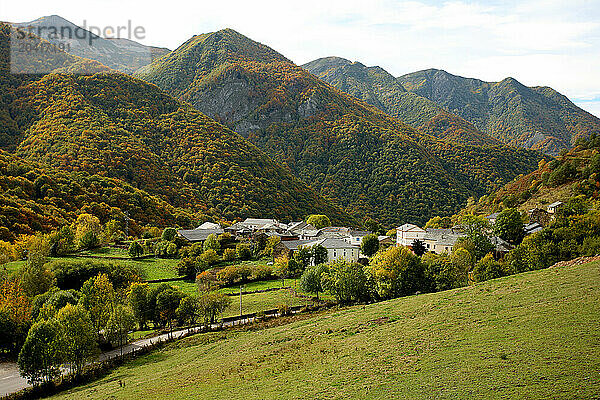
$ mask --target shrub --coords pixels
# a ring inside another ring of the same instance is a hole
[[[220,261],[220,258],[216,251],[212,249],[207,249],[209,250],[204,251],[200,257],[200,260],[210,266],[214,265]]]
[[[231,261],[235,260],[236,256],[236,250],[231,248],[226,248],[223,252],[223,260],[226,261]]]
[[[258,265],[254,267],[253,271],[253,275],[256,280],[266,280],[272,278],[273,278],[273,267],[268,265]]]
[[[250,245],[245,243],[240,243],[236,245],[236,255],[239,260],[248,260],[251,258],[252,254],[252,250]]]
[[[508,272],[505,264],[499,261],[494,260],[493,256],[490,254],[488,254],[478,262],[473,270],[473,277],[475,281],[480,282],[488,280],[497,278],[508,275]]]

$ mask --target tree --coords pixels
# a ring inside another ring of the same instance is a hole
[[[169,331],[172,332],[173,322],[177,316],[177,309],[181,300],[185,296],[180,292],[172,288],[164,291],[157,295],[156,302],[156,308],[159,315],[163,323],[164,324],[169,326]]]
[[[515,208],[506,208],[500,212],[493,227],[494,232],[496,235],[514,245],[520,243],[524,236],[524,223],[520,212]]]
[[[27,263],[22,272],[22,284],[27,294],[31,297],[48,291],[54,283],[54,277],[52,273],[46,265],[47,259],[50,252],[50,247],[47,238],[42,235],[36,235],[29,243],[27,254]]]
[[[161,238],[162,240],[167,241],[172,241],[176,238],[177,234],[177,229],[173,228],[165,228],[162,233]]]
[[[311,256],[313,264],[316,265],[326,263],[328,260],[328,253],[326,248],[319,244],[317,244],[312,246],[311,251]]]
[[[418,239],[415,239],[412,243],[411,248],[414,253],[418,256],[422,256],[427,250],[424,242]]]
[[[14,246],[7,242],[0,240],[0,266],[17,259],[17,252]]]
[[[116,343],[121,349],[121,357],[123,354],[123,346],[129,341],[129,332],[135,328],[135,319],[133,311],[128,307],[118,303],[113,309],[108,320],[105,330],[107,337],[112,343]]]
[[[137,258],[143,256],[144,252],[144,248],[142,246],[138,241],[133,241],[130,245],[128,251],[129,254],[131,258]]]
[[[151,318],[148,302],[149,290],[149,285],[146,283],[133,282],[129,289],[127,298],[128,304],[132,310],[136,320],[140,329],[146,329],[148,320]]]
[[[95,333],[99,333],[106,325],[113,309],[115,300],[115,295],[113,286],[106,274],[101,274],[85,281],[81,289],[82,295],[80,299],[80,304],[88,311],[94,327]]]
[[[197,298],[190,296],[186,296],[181,299],[179,306],[176,311],[177,318],[182,324],[186,324],[190,326],[194,325],[200,315],[200,311],[198,302]]]
[[[64,357],[64,361],[70,364],[73,372],[79,374],[87,362],[99,352],[96,340],[96,333],[89,315],[81,306],[75,306],[68,304],[59,310],[56,318],[60,326],[62,338]]]
[[[383,228],[381,224],[375,220],[371,218],[366,218],[364,222],[363,223],[364,228],[368,231],[372,232],[375,234],[383,233]]]
[[[250,245],[245,243],[240,243],[236,245],[236,255],[239,260],[248,260],[250,259],[252,255],[252,251]]]
[[[230,248],[226,248],[223,252],[223,260],[226,261],[231,261],[235,260],[236,257],[236,253],[235,249]]]
[[[406,247],[398,247],[394,246],[376,254],[365,268],[365,273],[369,283],[369,287],[374,296],[383,299],[387,299],[414,294],[418,291],[428,291],[431,285],[425,274],[425,269],[419,257]]]
[[[314,226],[315,228],[320,229],[330,226],[331,226],[331,222],[328,216],[319,214],[315,214],[311,215],[307,218],[306,223]]]
[[[277,236],[270,236],[267,240],[267,242],[263,251],[263,255],[268,257],[272,257],[274,248],[281,242],[281,238]]]
[[[366,277],[362,265],[355,263],[351,263],[344,260],[338,260],[328,264],[328,272],[322,273],[321,278],[322,289],[329,292],[341,303],[349,303],[357,301],[364,301],[368,299],[368,295],[366,283]]]
[[[307,292],[311,293],[315,293],[318,300],[319,296],[319,293],[323,291],[323,288],[321,282],[321,278],[324,273],[328,272],[328,267],[324,264],[320,264],[313,266],[309,266],[303,273],[300,279],[300,285],[301,289]]]
[[[368,234],[362,238],[360,249],[363,254],[368,257],[372,257],[379,249],[379,241],[378,237],[374,234]]]
[[[59,256],[68,254],[72,252],[76,249],[75,234],[69,225],[65,225],[58,230],[53,232],[49,236],[50,250],[52,255]]]
[[[221,293],[215,292],[211,292],[202,294],[198,299],[198,306],[200,314],[204,319],[205,324],[214,323],[218,315],[225,311],[232,301],[230,297]]]
[[[60,366],[64,358],[63,354],[64,344],[62,340],[60,324],[54,319],[47,321],[41,321],[34,323],[30,329],[24,344],[18,356],[18,364],[21,375],[25,377],[30,384],[36,385],[44,382],[48,382],[60,376]]]
[[[507,275],[506,267],[503,263],[495,260],[491,254],[488,254],[478,262],[475,266],[473,270],[473,277],[476,282],[480,282],[501,277]]]
[[[121,224],[118,220],[112,219],[105,224],[103,230],[101,234],[101,243],[116,243],[124,239],[124,233],[121,228]]]
[[[209,266],[211,266],[217,263],[221,260],[219,256],[216,252],[216,251],[212,249],[210,249],[203,251],[205,252],[201,254],[200,259],[201,261],[205,263]]]
[[[31,324],[32,314],[32,305],[30,299],[25,292],[20,279],[14,276],[0,277],[0,312],[4,321],[0,325],[0,348],[13,352],[17,351],[24,342]]]
[[[216,235],[214,234],[210,234],[206,239],[203,244],[203,248],[205,252],[208,250],[212,250],[216,252],[220,251],[221,247]]]
[[[90,249],[96,247],[100,244],[101,225],[98,218],[90,214],[80,214],[75,223],[76,227],[75,239],[81,249]]]
[[[305,246],[300,246],[295,252],[293,258],[299,265],[301,271],[305,270],[311,263],[312,259],[312,252],[310,248]]]

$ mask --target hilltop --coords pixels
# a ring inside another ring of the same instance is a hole
[[[470,196],[481,196],[493,188],[510,180],[518,173],[524,173],[534,168],[540,154],[500,146],[481,146],[443,141],[432,135],[422,133],[377,109],[327,84],[267,46],[252,40],[231,29],[216,32],[194,36],[172,52],[139,70],[136,76],[154,84],[246,137],[277,161],[287,166],[293,174],[327,197],[335,199],[349,211],[358,212],[359,216],[370,216],[389,225],[407,221],[423,222],[433,215],[452,213],[459,209]]]
[[[443,139],[461,144],[482,145],[501,145],[500,141],[478,130],[471,124],[462,118],[448,112],[435,102],[417,94],[407,91],[395,77],[380,67],[368,67],[359,62],[354,62],[338,57],[325,57],[301,66],[319,78],[339,89],[378,108],[384,112],[421,131]]]
[[[406,90],[429,99],[449,111],[467,120],[480,130],[508,144],[539,150],[551,154],[558,154],[560,150],[572,147],[578,137],[587,137],[593,133],[600,134],[600,119],[579,108],[563,95],[548,87],[527,87],[513,78],[507,78],[499,82],[487,82],[477,79],[460,77],[439,69],[430,69],[400,76],[398,80]]]
[[[524,273],[450,291],[406,297],[364,306],[357,306],[321,313],[312,318],[266,329],[254,328],[197,335],[127,363],[100,380],[53,397],[57,399],[100,398],[136,398],[179,399],[203,397],[219,399],[242,397],[252,399],[277,398],[361,398],[463,399],[472,398],[552,398],[557,399],[592,398],[600,389],[600,348],[598,338],[600,326],[596,317],[600,290],[599,263],[588,263]],[[117,381],[125,382],[121,388]]]
[[[75,56],[98,61],[112,69],[127,73],[131,73],[139,68],[168,53],[171,50],[164,48],[144,45],[127,38],[104,38],[57,15],[50,15],[28,22],[11,24],[16,27],[31,33],[55,45],[66,52]]]
[[[0,110],[8,128],[0,138],[0,148],[27,162],[36,162],[51,175],[58,171],[103,177],[131,186],[195,216],[194,220],[184,219],[186,227],[208,217],[230,220],[258,215],[283,219],[300,219],[316,211],[329,215],[339,223],[349,223],[353,219],[332,203],[317,194],[239,135],[187,105],[169,96],[156,87],[138,79],[116,72],[87,75],[54,73],[43,75],[13,75],[9,73],[7,48],[11,28],[3,23],[0,28],[0,78],[5,95],[2,99]],[[2,222],[9,229],[14,229],[20,216],[8,212]],[[81,61],[77,56],[64,55],[66,68]],[[71,211],[72,205],[58,206]],[[157,221],[175,219],[174,215]],[[64,197],[68,203],[76,200]]]

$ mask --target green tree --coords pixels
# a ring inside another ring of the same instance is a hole
[[[236,255],[239,260],[248,260],[251,258],[252,254],[251,246],[249,244],[245,243],[240,243],[236,245]]]
[[[95,333],[99,333],[106,325],[113,309],[115,302],[115,295],[113,285],[106,274],[101,274],[85,281],[81,289],[81,297],[79,302],[89,314],[93,324]]]
[[[203,262],[210,266],[217,264],[221,259],[214,249],[208,249],[201,254],[200,259]]]
[[[129,254],[131,258],[137,258],[143,256],[144,252],[144,249],[142,245],[137,241],[133,241],[130,245],[128,251]]]
[[[378,237],[374,234],[371,234],[364,236],[361,242],[361,251],[365,256],[370,257],[376,254],[380,246]]]
[[[165,228],[162,233],[161,238],[163,240],[168,241],[172,241],[176,238],[177,234],[177,229],[173,228]]]
[[[64,361],[71,365],[71,371],[80,374],[86,363],[91,360],[93,356],[97,355],[99,351],[96,340],[97,335],[94,331],[93,325],[89,315],[81,306],[75,306],[68,304],[59,310],[56,318],[59,324],[61,329],[64,357]]]
[[[217,238],[218,237],[214,234],[210,234],[206,239],[203,244],[203,248],[205,252],[208,250],[212,250],[215,252],[219,252],[221,249],[220,243]]]
[[[100,237],[102,228],[98,218],[90,214],[80,214],[76,221],[76,230],[75,237],[79,247],[83,249],[89,249],[97,247],[100,243]]]
[[[328,267],[324,264],[319,264],[314,266],[309,266],[303,273],[300,279],[300,286],[302,290],[311,293],[315,293],[318,300],[319,296],[319,292],[323,292],[323,287],[321,283],[321,278],[324,273],[328,272]]]
[[[312,259],[312,253],[311,248],[305,246],[301,246],[294,252],[293,258],[299,265],[301,271],[305,270],[311,263]]]
[[[185,296],[180,292],[172,288],[164,291],[157,295],[156,302],[156,308],[164,325],[168,325],[170,333],[173,328],[173,323],[177,316],[177,309],[181,300]]]
[[[107,322],[105,330],[108,339],[113,343],[117,344],[121,349],[121,357],[123,354],[123,346],[129,341],[129,332],[135,328],[135,319],[133,311],[128,307],[118,303],[113,309]]]
[[[214,323],[218,315],[224,312],[231,303],[231,297],[221,293],[215,292],[209,292],[201,295],[198,299],[198,305],[201,317],[203,316],[205,324]]]
[[[349,303],[357,301],[364,301],[368,299],[368,295],[366,283],[366,277],[362,265],[355,263],[351,263],[344,260],[338,260],[328,264],[328,271],[321,274],[321,283],[324,290],[329,292],[341,303]]]
[[[129,289],[127,298],[128,304],[132,310],[136,320],[140,329],[146,329],[148,320],[151,318],[150,309],[148,302],[149,292],[149,285],[146,283],[133,282]]]
[[[47,321],[41,321],[34,323],[30,329],[24,344],[21,349],[18,358],[18,364],[21,375],[25,377],[30,384],[37,385],[44,382],[48,382],[60,376],[60,366],[64,359],[64,355],[63,350],[65,345],[62,340],[61,329],[60,324],[54,319]]]
[[[186,296],[181,299],[179,306],[176,311],[177,318],[182,324],[186,324],[190,326],[194,325],[200,315],[200,310],[197,298],[190,296]]]
[[[506,208],[500,212],[493,227],[494,232],[496,235],[514,245],[520,243],[524,236],[524,223],[520,212],[515,208]]]
[[[473,277],[476,282],[480,282],[505,276],[508,274],[505,266],[502,262],[494,260],[493,256],[490,254],[488,254],[478,262],[475,266],[473,270]]]
[[[328,260],[328,253],[326,248],[319,244],[315,244],[317,245],[312,246],[310,250],[311,252],[311,256],[313,264],[316,265],[326,263]]]
[[[427,250],[424,242],[418,239],[415,239],[412,243],[411,248],[414,253],[418,256],[422,256]]]
[[[331,222],[328,216],[320,214],[312,214],[314,215],[310,215],[307,219],[305,223],[313,225],[315,228],[320,229],[331,226]]]
[[[425,273],[425,269],[419,257],[406,247],[398,247],[394,246],[376,254],[365,268],[365,273],[367,277],[370,289],[374,296],[383,299],[387,299],[414,294],[417,290],[423,292],[430,290],[430,283],[427,279]]]
[[[48,291],[54,283],[54,276],[46,264],[48,255],[50,254],[50,246],[47,238],[42,235],[38,235],[30,240],[27,251],[27,263],[22,272],[22,284],[27,294],[31,297]]]

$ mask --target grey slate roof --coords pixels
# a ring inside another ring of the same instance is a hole
[[[213,234],[217,236],[224,233],[223,229],[194,229],[192,230],[178,230],[178,234],[185,239],[191,242],[195,242],[202,241],[206,240],[209,235]]]
[[[423,240],[429,240],[436,241],[438,245],[447,246],[453,246],[459,238],[465,236],[464,234],[457,231],[451,228],[445,229],[427,228],[426,233]]]
[[[352,245],[346,241],[341,239],[331,238],[321,239],[316,241],[312,241],[309,245],[310,246],[316,245],[320,245],[327,249],[354,249],[359,247]]]

